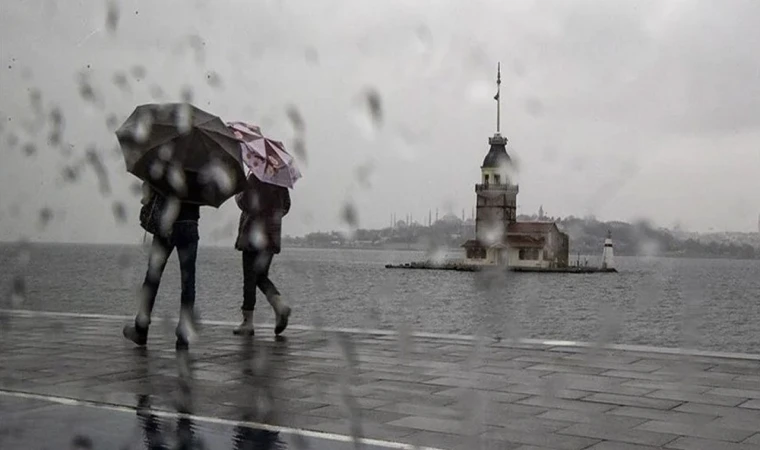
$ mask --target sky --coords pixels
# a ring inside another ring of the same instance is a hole
[[[474,185],[496,124],[496,65],[502,63],[502,132],[509,140],[508,151],[517,164],[518,213],[533,214],[541,205],[549,216],[593,215],[602,220],[648,220],[658,225],[696,231],[757,231],[760,208],[760,31],[760,2],[749,0],[540,1],[458,0],[323,0],[117,1],[83,0],[66,2],[3,0],[0,22],[0,242],[21,239],[64,242],[133,243],[143,237],[138,222],[139,200],[134,191],[135,177],[127,173],[113,131],[139,104],[190,99],[199,107],[226,120],[243,120],[261,125],[265,133],[294,149],[297,138],[303,139],[305,156],[298,159],[303,175],[292,192],[293,208],[283,224],[285,234],[298,235],[317,230],[346,229],[345,207],[354,208],[360,228],[387,226],[393,213],[426,223],[429,210],[470,215],[475,201]],[[205,243],[233,243],[239,212],[231,200],[218,209],[202,208],[201,235]],[[290,117],[301,116],[305,128],[300,132]],[[52,111],[61,111],[62,125],[56,128]],[[379,98],[379,108],[371,109],[369,98]],[[59,128],[60,144],[49,135]]]

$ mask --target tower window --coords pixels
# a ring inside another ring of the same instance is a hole
[[[500,174],[495,174],[494,177],[494,183],[498,185],[499,184],[501,184]]]
[[[490,175],[486,174],[484,176],[484,182],[485,184],[489,184],[489,176]]]

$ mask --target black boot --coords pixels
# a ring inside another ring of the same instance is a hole
[[[126,339],[130,340],[139,346],[145,346],[147,343],[148,327],[142,327],[135,322],[133,325],[125,325],[123,329],[123,334]]]

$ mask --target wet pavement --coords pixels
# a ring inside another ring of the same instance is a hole
[[[353,437],[362,437],[365,449],[410,448],[417,445],[448,449],[608,449],[714,449],[747,450],[760,448],[760,356],[676,351],[633,347],[595,348],[572,343],[487,341],[463,336],[410,335],[356,330],[319,330],[292,326],[285,339],[275,339],[270,328],[259,328],[254,339],[233,337],[230,324],[206,323],[188,353],[174,351],[173,324],[154,323],[147,349],[138,349],[121,337],[121,327],[127,320],[119,317],[4,313],[0,320],[0,449],[70,448],[337,449],[356,448]]]

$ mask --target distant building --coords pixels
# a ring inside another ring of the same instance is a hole
[[[517,195],[520,187],[509,178],[512,161],[506,150],[507,138],[500,134],[500,113],[499,92],[497,91],[497,131],[489,140],[490,148],[481,167],[481,182],[475,185],[476,199],[475,239],[469,240],[463,245],[466,252],[466,262],[471,264],[506,265],[513,267],[567,267],[569,258],[569,239],[567,234],[561,232],[554,222],[517,222]],[[497,90],[500,85],[500,74],[497,80]]]

